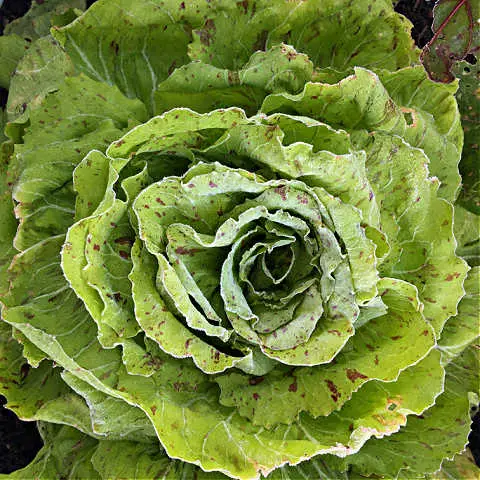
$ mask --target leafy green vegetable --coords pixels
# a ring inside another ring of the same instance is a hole
[[[410,23],[394,12],[390,1],[254,1],[100,0],[82,14],[83,2],[47,0],[34,8],[3,37],[8,75],[0,79],[9,89],[0,154],[0,290],[2,307],[0,329],[0,390],[20,418],[39,422],[45,445],[31,465],[7,478],[182,478],[186,479],[257,478],[356,478],[367,475],[424,478],[444,467],[445,475],[465,468],[465,461],[450,465],[443,462],[463,450],[470,427],[469,408],[478,393],[478,351],[478,236],[471,232],[479,217],[455,204],[460,188],[459,162],[464,138],[455,95],[458,84],[434,84],[419,63],[419,54],[409,35]]]

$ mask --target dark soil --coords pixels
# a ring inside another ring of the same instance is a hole
[[[4,397],[0,395],[0,473],[9,473],[25,466],[32,460],[42,446],[42,441],[34,422],[21,422],[14,413],[3,407],[6,402]]]
[[[417,45],[421,48],[432,38],[433,34],[431,28],[433,17],[432,9],[435,1],[413,0],[399,0],[395,6],[395,10],[408,18],[413,24],[412,35]]]
[[[15,19],[24,15],[29,9],[31,4],[31,0],[4,0],[2,7],[0,9],[0,35],[3,34],[4,27],[10,22]]]
[[[42,441],[34,423],[21,421],[10,411],[3,407],[5,401],[4,397],[0,396],[0,473],[7,473],[24,467],[33,459],[42,445]],[[433,1],[419,0],[398,0],[396,10],[411,20],[414,25],[412,35],[419,47],[423,47],[432,37],[431,29]],[[30,8],[31,0],[5,0],[0,10],[0,36],[6,24],[24,14]],[[479,466],[480,466],[480,411],[474,417],[473,429],[469,439],[469,445]],[[0,87],[0,106],[4,108],[8,92]],[[93,4],[96,0],[87,0],[87,6]],[[475,63],[475,57],[467,58],[471,63]]]

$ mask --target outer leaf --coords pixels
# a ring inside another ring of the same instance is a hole
[[[49,35],[52,25],[62,25],[58,22],[63,14],[71,9],[78,9],[83,10],[87,7],[85,0],[48,0],[41,2],[32,2],[32,6],[26,14],[10,23],[6,26],[4,34],[7,35],[16,34],[31,41]],[[70,21],[74,19],[75,15],[72,17]]]
[[[194,41],[189,50],[191,58],[207,61],[220,68],[237,69],[247,60],[249,53],[255,50],[263,50],[281,42],[291,44],[299,51],[307,53],[315,65],[320,67],[329,66],[338,70],[344,70],[353,65],[375,66],[395,69],[409,64],[418,55],[408,34],[409,26],[405,19],[395,14],[390,1],[373,2],[365,1],[350,2],[342,1],[304,2],[300,3],[288,2],[251,1],[247,3],[239,2],[217,1],[214,9],[208,11],[202,26],[194,30]],[[355,35],[344,34],[355,31]]]
[[[456,96],[461,114],[463,128],[465,133],[465,143],[460,164],[460,171],[462,175],[463,188],[459,199],[459,203],[468,210],[478,215],[480,214],[480,175],[478,167],[478,161],[480,138],[480,95],[478,89],[478,79],[480,72],[480,64],[471,65],[465,62],[460,62],[456,70],[456,74],[459,79],[459,89]]]
[[[461,479],[479,478],[480,474],[480,469],[476,463],[471,451],[468,447],[464,452],[456,455],[453,460],[444,461],[440,470],[431,476],[436,480]]]
[[[49,76],[51,81],[55,76],[59,84],[68,70],[50,53],[52,39],[49,35],[49,31],[52,24],[61,25],[69,22],[75,18],[72,8],[85,9],[85,0],[50,0],[46,2],[33,2],[32,7],[24,16],[8,24],[5,28],[4,35],[0,37],[0,60],[2,67],[0,74],[0,86],[8,89],[10,84],[10,78],[16,70],[18,64],[29,48],[33,45],[36,53],[29,55],[29,60],[22,62],[24,70],[32,61],[36,64],[38,69],[45,66],[46,62],[41,61],[47,58],[49,63],[58,62],[59,69],[52,68],[53,64],[48,66],[50,73],[46,75],[32,69],[31,73],[43,84]],[[33,91],[41,91],[43,87],[36,84],[29,87]],[[41,42],[34,42],[31,46],[31,42],[48,35],[49,40]],[[18,97],[19,88],[16,84],[18,77],[13,81]],[[21,106],[25,102],[20,102],[17,97],[17,106]],[[27,100],[33,100],[35,95],[30,95]],[[10,99],[11,112],[13,112],[13,103]],[[60,56],[60,52],[56,52],[56,57]],[[65,18],[61,16],[69,12]],[[24,85],[24,89],[29,88]],[[25,100],[27,96],[23,95]]]
[[[159,82],[165,79],[174,68],[188,62],[187,51],[190,26],[180,7],[181,2],[175,1],[164,2],[156,1],[152,3],[146,0],[140,0],[133,3],[128,0],[123,0],[114,3],[106,1],[97,2],[83,15],[76,21],[65,27],[54,31],[53,35],[64,47],[79,71],[98,81],[117,86],[127,97],[141,99],[147,106],[150,113],[154,111],[154,93]],[[161,49],[157,45],[164,45]]]
[[[55,40],[51,36],[46,36],[28,45],[28,50],[17,63],[10,79],[9,94],[6,109],[8,121],[12,121],[23,114],[27,107],[31,109],[39,106],[47,94],[56,90],[63,82],[67,76],[73,75],[74,67],[71,61]],[[9,39],[16,36],[1,37],[2,38]],[[20,121],[26,121],[23,116]]]
[[[403,474],[417,476],[435,472],[439,469],[444,458],[451,458],[464,449],[470,429],[470,406],[467,396],[468,392],[474,392],[478,394],[478,352],[473,348],[469,348],[459,357],[448,365],[445,391],[437,400],[435,405],[421,416],[409,419],[407,426],[397,434],[381,440],[372,440],[365,445],[361,452],[346,462],[353,464],[355,470],[364,475],[374,473],[401,479]],[[412,449],[412,443],[418,445],[418,449]]]
[[[465,295],[459,303],[457,316],[448,321],[442,333],[442,337],[439,343],[439,348],[443,355],[442,360],[445,364],[450,361],[458,355],[479,337],[480,314],[479,310],[480,292],[480,267],[476,266],[470,270],[464,284],[465,291]]]
[[[9,142],[0,143],[0,236],[2,240],[0,243],[0,295],[6,292],[8,288],[8,281],[6,272],[13,256],[16,252],[13,246],[13,240],[16,234],[17,224],[13,211],[13,204],[11,196],[11,183],[8,174],[8,169],[11,159],[13,151],[13,144]]]
[[[105,441],[100,443],[92,459],[92,463],[103,479],[111,479],[140,480],[148,478],[156,478],[164,480],[176,480],[180,477],[184,480],[219,480],[227,478],[222,474],[217,472],[208,473],[193,465],[183,462],[170,459],[156,444],[138,444],[131,442],[113,442]]]
[[[63,372],[62,377],[71,388],[85,399],[88,406],[91,425],[90,427],[92,434],[100,438],[106,438],[110,440],[131,440],[136,442],[145,443],[151,442],[156,435],[151,423],[141,410],[134,408],[119,399],[109,396],[102,392],[97,390],[87,383],[81,380],[68,372]]]
[[[457,104],[453,95],[457,91],[458,85],[455,81],[450,84],[442,84],[436,83],[429,79],[421,66],[407,68],[394,72],[381,71],[379,75],[392,100],[399,105],[407,124],[403,138],[411,145],[422,149],[429,159],[429,168],[430,174],[439,178],[441,182],[438,192],[439,196],[453,202],[457,196],[460,184],[460,179],[458,168],[463,146],[463,133]]]
[[[318,456],[294,466],[286,466],[276,470],[268,476],[268,480],[306,480],[314,478],[320,480],[357,480],[347,469],[339,458],[332,455],[327,455],[323,456]]]
[[[464,59],[467,54],[476,52],[479,48],[478,39],[478,25],[477,20],[480,12],[477,3],[466,0],[439,0],[434,7],[434,19],[432,29],[434,33],[433,37],[424,48],[421,58],[431,78],[437,81],[450,82],[455,78],[452,69],[454,63]]]
[[[480,215],[475,214],[457,205],[454,210],[454,227],[455,237],[458,243],[457,250],[457,254],[464,258],[471,266],[476,266],[480,265]]]
[[[77,429],[87,433],[91,432],[88,408],[81,398],[73,393],[61,379],[59,369],[53,369],[51,362],[45,362],[36,368],[31,368],[24,357],[23,359],[21,346],[10,336],[11,327],[2,321],[0,325],[0,390],[4,395],[8,395],[7,408],[15,412],[19,418],[30,421],[37,420],[55,423],[70,425]]]
[[[241,107],[245,109],[247,113],[253,114],[257,112],[264,97],[269,93],[280,90],[290,91],[294,93],[302,88],[305,82],[311,78],[313,68],[312,64],[306,55],[297,53],[292,47],[283,44],[274,47],[266,52],[255,52],[246,65],[238,71],[217,68],[202,62],[196,61],[176,69],[165,81],[160,84],[155,94],[156,112],[167,111],[175,107],[188,107],[200,113],[205,113],[218,108],[233,106]]]
[[[138,100],[127,100],[116,88],[101,88],[102,93],[98,93],[99,84],[83,76],[68,79],[56,93],[48,96],[42,104],[42,108],[33,110],[30,115],[30,121],[34,128],[27,128],[23,145],[17,145],[15,159],[10,168],[11,181],[15,183],[13,197],[19,203],[16,213],[21,223],[14,242],[18,249],[26,248],[45,238],[60,233],[64,233],[73,220],[73,208],[75,201],[71,182],[73,170],[86,153],[93,148],[104,148],[112,139],[117,138],[132,120],[136,121],[144,119],[145,112],[144,107]]]
[[[0,87],[8,89],[10,84],[11,77],[19,61],[25,54],[29,47],[28,42],[17,35],[0,36],[0,61],[2,65],[2,68],[0,72]]]
[[[371,135],[372,142],[367,149],[367,167],[378,201],[383,203],[381,218],[384,230],[390,239],[391,253],[381,266],[381,273],[405,280],[418,286],[420,299],[424,302],[424,314],[439,336],[447,319],[457,313],[457,305],[463,294],[462,284],[468,270],[466,262],[455,255],[455,246],[451,240],[453,217],[453,208],[448,202],[437,197],[438,180],[429,177],[424,154],[420,151],[412,148],[396,137],[377,136]],[[413,174],[416,178],[414,188],[405,185],[404,180]]]

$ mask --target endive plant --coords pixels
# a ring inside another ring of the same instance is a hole
[[[464,457],[449,463],[465,446],[470,427],[470,405],[478,400],[478,266],[471,269],[461,255],[477,265],[474,228],[479,218],[465,208],[453,213],[461,179],[458,168],[464,138],[455,96],[457,84],[437,84],[427,77],[409,34],[410,22],[394,12],[388,0],[242,0],[100,0],[85,12],[82,0],[53,0],[36,3],[25,17],[11,24],[0,41],[1,83],[9,89],[1,151],[0,276],[1,304],[0,389],[19,418],[38,421],[45,445],[31,465],[8,478],[170,479],[342,478],[374,475],[389,478],[426,478],[444,466],[446,474],[475,466]]]

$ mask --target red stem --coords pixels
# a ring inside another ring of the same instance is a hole
[[[444,20],[439,27],[430,41],[427,45],[428,48],[435,42],[446,26],[451,20],[454,16],[465,3],[466,6],[467,14],[469,18],[469,34],[473,26],[472,22],[473,22],[472,14],[470,5],[468,0],[460,0],[455,7]],[[469,35],[469,47],[471,43],[471,35]]]
[[[467,1],[465,4],[465,9],[466,7],[467,14],[469,21],[469,35],[467,47],[465,51],[466,55],[470,50],[473,39],[474,22],[470,3]]]

